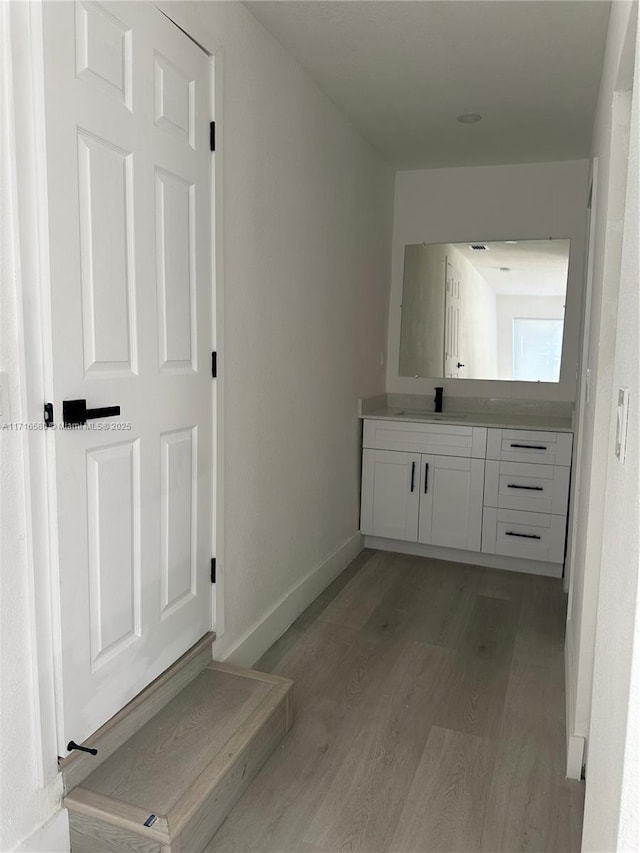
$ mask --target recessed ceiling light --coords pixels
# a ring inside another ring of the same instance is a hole
[[[507,240],[506,239],[505,244],[518,244],[519,241],[511,240]]]
[[[462,114],[456,117],[456,120],[461,123],[470,124],[479,122],[483,117],[479,114],[473,113],[467,114]]]
[[[510,268],[505,266],[501,266],[500,268],[499,266],[499,270],[503,272],[507,272],[510,271]]]

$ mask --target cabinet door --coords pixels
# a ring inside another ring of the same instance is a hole
[[[481,538],[484,476],[484,460],[453,457],[422,455],[420,469],[419,542],[444,547],[475,551],[480,551]]]
[[[408,541],[417,541],[420,468],[420,455],[405,452],[364,449],[363,454],[361,532],[366,534]]]

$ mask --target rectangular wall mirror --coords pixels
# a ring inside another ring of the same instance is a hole
[[[559,383],[564,325],[570,242],[567,238],[542,240],[513,240],[467,243],[418,244],[405,246],[399,365],[399,375],[405,377],[433,377]]]

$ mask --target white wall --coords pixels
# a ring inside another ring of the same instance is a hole
[[[590,398],[580,400],[578,415],[576,482],[577,490],[573,500],[576,524],[574,531],[567,627],[567,688],[569,700],[568,733],[570,737],[587,739],[590,723],[594,641],[600,565],[603,554],[604,515],[607,469],[610,458],[609,430],[612,412],[613,367],[618,325],[617,317],[628,154],[630,95],[635,27],[630,2],[615,2],[612,7],[593,141],[593,154],[598,160],[596,204],[592,212],[594,219],[592,293],[590,303],[590,326],[586,339],[585,363],[581,366],[584,384],[587,369],[590,373]]]
[[[432,394],[434,384],[445,384],[445,396],[485,396],[573,401],[575,397],[575,379],[579,348],[588,170],[587,160],[553,163],[405,171],[396,173],[388,347],[387,392]],[[402,378],[398,376],[398,358],[404,246],[408,244],[485,241],[512,239],[544,239],[552,237],[571,239],[567,304],[567,318],[561,380],[559,384],[529,383],[504,383],[473,380],[445,380]]]
[[[224,380],[224,545],[225,633],[216,644],[215,654],[251,664],[287,626],[302,606],[299,585],[339,549],[346,548],[328,568],[334,574],[358,547],[360,426],[355,416],[357,398],[384,392],[384,372],[380,367],[380,352],[385,350],[393,193],[391,169],[360,137],[289,54],[239,3],[162,3],[163,9],[217,57],[216,111],[223,164],[224,341],[221,367]]]
[[[215,655],[251,664],[362,547],[358,530],[360,431],[356,398],[384,392],[384,372],[378,359],[386,344],[393,187],[392,170],[360,137],[299,66],[240,3],[164,4],[173,19],[216,55],[216,110],[221,178],[217,191],[224,197],[218,254],[224,256],[224,345],[219,359],[224,382],[224,529],[218,532],[225,544],[221,568],[225,581],[226,630],[215,646]],[[29,534],[22,487],[24,455],[23,442],[8,445],[2,437],[3,530],[2,541],[2,724],[0,731],[2,797],[0,849],[63,849],[65,842],[64,812],[59,812],[60,780],[40,790],[37,778],[36,700],[31,679],[34,604],[30,599],[26,544]],[[20,412],[17,401],[25,394],[24,377],[17,362],[19,327],[16,280],[3,250],[2,359],[0,369],[9,372],[14,417]],[[3,175],[9,166],[3,137]],[[11,125],[2,115],[2,132]]]
[[[399,367],[400,374],[406,376],[424,375],[429,371],[443,370],[446,247],[439,245],[412,245],[405,248],[402,303],[402,328]]]
[[[602,366],[596,390],[607,411],[606,437],[594,452],[606,461],[602,539],[593,678],[593,694],[590,724],[583,843],[584,851],[637,851],[640,847],[640,599],[639,594],[640,468],[638,419],[640,414],[639,349],[638,334],[640,323],[638,284],[640,278],[639,211],[640,55],[633,16],[629,27],[629,5],[613,4],[609,50],[626,64],[635,44],[635,77],[631,121],[631,143],[628,168],[624,225],[616,217],[611,226],[620,228],[618,236],[622,238],[619,284],[603,270],[602,297],[602,325],[610,324],[609,334],[614,336],[613,361]],[[614,448],[616,421],[614,407],[619,386],[629,387],[631,398],[627,454],[624,466],[615,459]],[[628,85],[628,80],[610,72],[620,66],[609,58],[595,140],[605,146],[612,118],[607,106],[613,85]],[[612,164],[611,180],[615,180],[616,158]],[[604,236],[602,228],[599,241],[601,253]]]

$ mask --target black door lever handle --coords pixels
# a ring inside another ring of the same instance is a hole
[[[91,409],[87,409],[86,404],[86,399],[80,399],[78,400],[67,400],[63,401],[63,422],[65,426],[69,426],[84,425],[88,419],[102,418],[116,416],[120,415],[120,406],[114,406]]]

